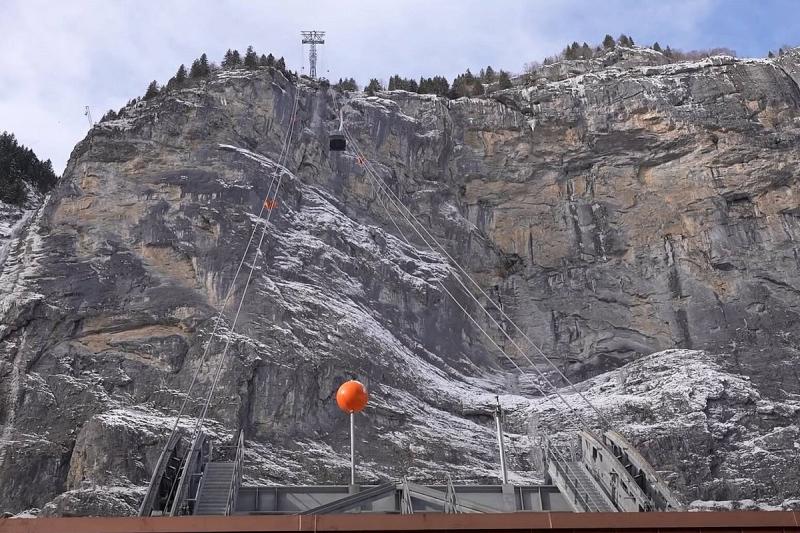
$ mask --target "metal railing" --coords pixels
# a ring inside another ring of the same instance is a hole
[[[570,468],[559,459],[551,456],[550,461],[553,465],[569,490],[573,495],[576,501],[581,504],[585,511],[595,511],[599,510],[596,504],[592,502],[587,491],[581,491],[579,482],[576,475],[570,472]]]
[[[573,495],[576,501],[582,505],[585,511],[600,511],[599,507],[591,498],[587,490],[582,491],[580,482],[575,474],[555,447],[554,448],[547,438],[545,442],[546,460],[553,465],[560,477],[563,479],[564,483]]]
[[[146,493],[138,512],[138,516],[149,516],[153,513],[153,508],[159,495],[160,485],[170,459],[175,452],[180,440],[181,436],[179,432],[173,432],[170,436],[167,444],[161,453],[157,462]]]
[[[226,516],[231,515],[235,510],[235,506],[242,480],[244,456],[244,433],[242,429],[239,434],[234,463],[234,469],[231,478],[225,512]]]
[[[170,516],[192,514],[197,490],[202,481],[202,474],[204,466],[209,460],[211,453],[211,444],[201,430],[194,438],[189,452],[184,459],[183,468],[180,479],[170,511]],[[192,496],[190,496],[190,488],[194,488]]]

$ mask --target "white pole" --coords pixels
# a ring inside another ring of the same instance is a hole
[[[355,448],[354,417],[355,413],[351,411],[350,416],[350,440],[351,462],[351,479],[350,484],[354,486],[355,484]]]
[[[495,416],[497,432],[497,437],[500,456],[500,465],[503,484],[508,484],[508,478],[505,457],[504,443],[502,426],[501,422],[502,410],[498,401],[498,405],[495,412]]]

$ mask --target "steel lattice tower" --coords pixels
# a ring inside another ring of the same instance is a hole
[[[317,45],[325,43],[324,39],[325,35],[325,31],[318,31],[315,30],[311,31],[301,31],[302,41],[303,44],[309,44],[309,63],[310,69],[309,74],[312,79],[316,78]]]

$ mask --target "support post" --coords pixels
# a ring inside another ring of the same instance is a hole
[[[497,397],[497,406],[495,412],[495,417],[500,459],[501,476],[502,482],[504,485],[508,484],[508,477],[506,463],[502,424],[501,417],[502,419],[502,408]]]
[[[350,412],[350,440],[351,462],[351,476],[350,485],[355,487],[355,441],[354,420],[355,412]]]

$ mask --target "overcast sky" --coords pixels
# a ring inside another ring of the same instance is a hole
[[[384,80],[394,73],[414,77],[444,74],[448,79],[470,67],[474,72],[487,65],[518,72],[526,62],[552,55],[572,41],[599,43],[605,34],[630,34],[638,44],[657,42],[684,50],[724,46],[736,50],[739,56],[760,56],[785,44],[800,44],[800,0],[536,0],[317,0],[266,1],[248,0],[72,0],[68,1],[0,0],[0,129],[12,132],[42,158],[51,158],[58,173],[62,171],[73,147],[89,130],[83,107],[89,105],[96,120],[109,108],[119,109],[128,99],[142,94],[150,80],[167,81],[182,62],[188,65],[204,51],[217,63],[228,47],[243,50],[251,43],[257,51],[285,56],[289,69],[303,68],[299,32],[310,28],[328,31],[317,72],[332,79],[353,76],[360,84],[374,76]]]

